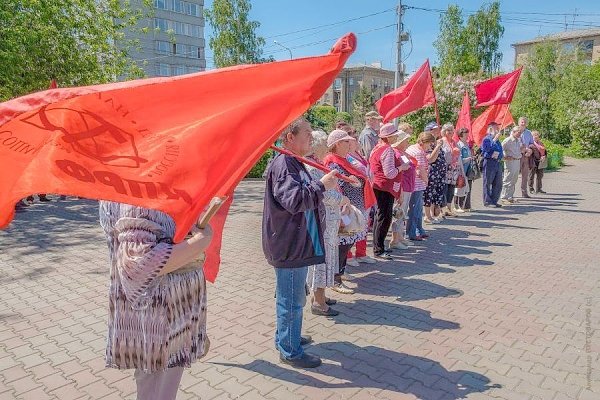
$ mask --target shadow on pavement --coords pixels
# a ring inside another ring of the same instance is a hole
[[[310,352],[324,358],[324,364],[309,375],[304,374],[302,370],[294,370],[262,360],[256,360],[246,364],[211,362],[213,364],[244,369],[277,379],[300,385],[326,389],[353,388],[369,388],[380,389],[413,395],[422,399],[434,399],[451,400],[462,399],[473,393],[481,393],[491,389],[502,387],[498,384],[492,384],[486,376],[475,372],[462,370],[448,370],[439,363],[431,359],[388,350],[373,346],[358,346],[349,342],[328,342],[310,346]],[[315,377],[315,373],[323,374],[323,380]],[[330,382],[331,378],[335,378],[344,382]]]

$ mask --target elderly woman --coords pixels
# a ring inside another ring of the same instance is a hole
[[[423,228],[422,224],[423,220],[423,194],[428,185],[428,164],[427,153],[431,151],[436,143],[435,137],[429,132],[422,132],[419,136],[416,144],[410,146],[406,149],[406,153],[411,156],[416,160],[416,169],[414,190],[411,195],[408,210],[407,235],[409,240],[414,241],[422,241],[428,237],[428,235]]]
[[[439,223],[443,217],[441,214],[441,208],[445,206],[446,202],[446,187],[445,182],[447,166],[446,165],[446,157],[442,148],[443,144],[441,137],[440,128],[436,123],[431,123],[426,126],[425,131],[431,133],[436,140],[436,144],[434,148],[429,150],[427,156],[427,160],[429,167],[427,185],[423,195],[425,208],[425,217],[424,221],[427,223]],[[435,218],[439,215],[439,219]]]
[[[313,292],[313,298],[311,304],[311,311],[314,315],[329,316],[335,316],[340,313],[329,306],[335,304],[335,300],[328,299],[325,294],[325,288],[334,286],[334,278],[339,268],[339,243],[338,234],[341,216],[340,208],[350,203],[349,199],[336,189],[329,189],[324,192],[323,202],[325,206],[324,240],[325,252],[325,263],[308,267],[307,283]],[[312,131],[312,152],[306,157],[320,164],[327,153],[327,134],[322,131]],[[320,180],[325,174],[320,169],[307,165],[305,166],[314,180]]]
[[[171,217],[162,212],[120,203],[100,201],[100,223],[106,235],[109,249],[110,276],[108,330],[106,357],[107,366],[122,369],[135,369],[138,399],[175,399],[184,368],[203,357],[208,350],[209,341],[206,335],[206,286],[200,258],[202,253],[209,245],[212,235],[210,228],[202,230],[194,228],[191,237],[178,244],[173,243],[175,224]]]
[[[369,166],[369,162],[361,154],[358,142],[358,135],[353,127],[346,123],[344,125],[340,125],[340,129],[345,131],[357,141],[350,141],[350,150],[346,158],[351,164],[369,178],[369,183],[371,180]],[[351,248],[348,253],[347,266],[358,267],[360,262],[370,264],[375,263],[375,260],[367,255],[367,241],[366,238],[355,243],[356,252],[353,256]],[[370,215],[370,209],[366,209],[366,214]],[[348,275],[346,270],[345,278],[347,279],[351,276]]]
[[[532,151],[532,155],[533,165],[529,173],[528,185],[530,193],[534,193],[534,178],[536,179],[535,192],[545,194],[546,192],[542,190],[542,181],[544,173],[544,170],[547,166],[547,152],[545,147],[541,140],[539,131],[532,131],[532,135],[534,140],[533,144],[529,146]]]
[[[397,157],[392,145],[396,142],[400,133],[393,123],[387,123],[380,128],[379,135],[380,141],[373,149],[369,160],[372,173],[373,173],[373,185],[375,194],[377,201],[377,209],[373,225],[373,245],[375,257],[386,260],[391,260],[390,251],[385,249],[385,239],[388,233],[392,220],[393,208],[395,200],[400,197],[402,172],[410,168],[409,163],[403,163],[399,157]]]
[[[471,193],[473,180],[467,178],[471,169],[473,157],[472,152],[468,144],[468,136],[469,130],[466,128],[460,128],[457,133],[459,140],[456,145],[460,150],[460,160],[462,167],[460,171],[465,178],[465,181],[469,183],[463,190],[457,189],[458,194],[456,194],[456,202],[457,206],[456,211],[471,211]]]
[[[446,175],[444,180],[445,188],[445,206],[442,211],[444,216],[456,217],[456,215],[452,209],[455,188],[460,171],[460,150],[457,146],[453,138],[454,132],[453,124],[447,123],[442,126],[441,132],[442,136],[442,149],[444,154],[446,165]]]
[[[354,185],[342,180],[338,182],[343,195],[349,199],[351,204],[359,210],[364,215],[373,202],[372,196],[372,189],[369,184],[367,176],[351,164],[346,158],[350,150],[351,142],[355,140],[346,132],[342,130],[335,130],[330,133],[327,141],[327,145],[330,153],[324,158],[323,163],[330,168],[337,171],[344,176],[352,177],[356,181]],[[347,254],[350,248],[357,242],[366,238],[367,232],[367,228],[365,225],[362,231],[347,234],[340,232],[339,237],[339,271],[335,276],[335,282],[333,290],[339,293],[346,294],[353,294],[354,290],[346,286],[342,281],[342,277],[345,271],[347,260]]]

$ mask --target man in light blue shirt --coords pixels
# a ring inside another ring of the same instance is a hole
[[[534,144],[533,134],[527,128],[528,119],[525,117],[520,117],[518,123],[522,133],[520,139],[521,146],[521,150],[523,155],[521,158],[520,165],[521,183],[522,197],[526,198],[530,198],[527,188],[528,188],[528,178],[531,167],[531,159],[532,151],[529,147]]]

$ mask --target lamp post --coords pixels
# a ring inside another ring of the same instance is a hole
[[[273,40],[273,43],[285,49],[289,52],[290,58],[290,60],[293,59],[292,53],[291,49],[285,46],[276,40]]]

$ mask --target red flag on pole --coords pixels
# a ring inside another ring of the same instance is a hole
[[[435,103],[435,98],[431,73],[428,59],[426,61],[413,75],[406,84],[386,94],[379,100],[375,104],[378,111],[383,117],[383,121],[387,122],[397,117],[411,112]]]
[[[457,131],[461,128],[465,128],[469,130],[468,142],[471,143],[473,139],[472,130],[470,102],[469,95],[467,91],[465,91],[461,108],[458,117],[455,129],[455,133],[453,139],[456,141],[458,141]]]
[[[495,77],[491,79],[481,82],[475,85],[475,90],[477,99],[477,103],[476,107],[480,107],[498,104],[506,104],[511,102],[522,70],[522,67],[513,72]]]
[[[498,123],[502,129],[514,123],[512,115],[510,112],[508,104],[497,104],[489,107],[478,117],[472,122],[472,130],[473,138],[476,144],[480,145],[486,135],[489,123],[494,122]]]
[[[33,193],[56,193],[120,202],[165,211],[176,221],[175,241],[180,242],[213,197],[228,196],[284,128],[316,102],[331,84],[356,47],[356,36],[350,33],[339,40],[327,55],[270,63],[238,66],[177,77],[148,79],[84,87],[51,89],[0,103],[0,161],[11,168],[0,168],[0,227],[6,227],[14,217],[14,204]],[[213,244],[220,243],[219,227],[213,226]],[[206,276],[214,280],[216,270]],[[207,250],[207,265],[211,255]]]

